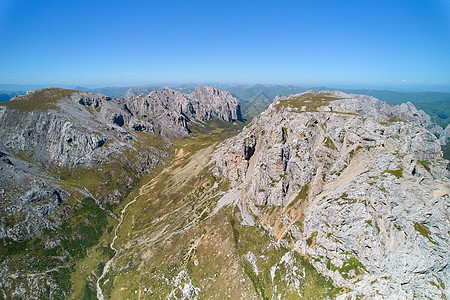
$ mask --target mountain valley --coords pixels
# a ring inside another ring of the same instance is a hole
[[[411,103],[391,105],[369,96],[332,91],[309,91],[271,99],[261,92],[254,100],[260,105],[251,121],[245,121],[240,102],[228,92],[211,87],[197,87],[186,93],[168,88],[116,98],[93,93],[53,88],[28,92],[0,105],[0,173],[1,191],[0,298],[55,299],[335,299],[386,298],[407,299],[420,298],[445,299],[450,296],[450,228],[450,175],[441,145],[445,146],[450,136],[449,127],[443,128]]]

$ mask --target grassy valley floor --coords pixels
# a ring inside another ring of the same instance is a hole
[[[320,275],[306,259],[282,247],[260,226],[252,227],[240,225],[240,212],[232,206],[222,208],[216,214],[212,213],[218,201],[229,187],[227,180],[213,176],[208,164],[210,155],[220,141],[238,132],[244,124],[229,124],[215,120],[204,124],[198,124],[193,127],[194,136],[175,141],[172,162],[153,178],[142,180],[140,191],[135,189],[116,211],[117,215],[131,201],[123,215],[123,221],[117,229],[117,236],[113,245],[117,251],[98,285],[106,299],[180,299],[184,298],[213,299],[221,298],[240,299],[270,299],[280,297],[284,299],[318,299],[331,297],[340,291],[330,281]]]

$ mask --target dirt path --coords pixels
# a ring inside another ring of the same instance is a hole
[[[119,222],[116,226],[114,230],[114,236],[109,246],[115,253],[113,257],[105,264],[102,274],[98,279],[96,284],[97,294],[97,299],[102,300],[104,300],[104,295],[103,297],[102,289],[100,286],[100,282],[109,270],[112,263],[118,252],[118,251],[115,247],[114,249],[114,244],[117,238],[117,233],[119,228],[122,224],[124,219],[124,216],[129,206],[133,204],[139,197],[143,195],[144,191],[144,189],[152,184],[155,179],[152,179],[147,183],[140,188],[139,191],[138,195],[123,208],[120,215]],[[180,151],[182,154],[182,149]]]
[[[102,292],[101,282],[112,267],[113,263],[120,251],[114,247],[120,227],[124,221],[125,215],[129,207],[137,201],[139,197],[149,193],[149,192],[154,186],[160,182],[162,175],[174,172],[170,179],[172,185],[167,189],[178,189],[184,182],[190,178],[198,176],[209,160],[215,144],[211,145],[211,146],[198,150],[190,157],[188,152],[182,148],[177,151],[172,162],[164,168],[160,174],[141,187],[137,196],[124,207],[121,211],[119,221],[114,230],[114,235],[109,247],[115,252],[114,256],[106,263],[101,276],[98,279],[96,284],[97,294],[97,299],[104,300],[103,290]],[[168,224],[157,233],[155,233],[151,240],[146,240],[145,242],[147,246],[161,238],[167,232],[167,228],[172,225]],[[167,218],[171,215],[176,214],[191,203],[187,203],[174,210],[171,210],[167,215],[161,216],[161,220]],[[190,161],[185,165],[179,166],[178,164],[184,159],[188,159]],[[187,229],[188,228],[184,228],[177,230],[174,228],[171,235],[175,234]],[[188,223],[187,227],[193,226]]]

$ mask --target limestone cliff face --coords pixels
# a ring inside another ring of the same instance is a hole
[[[131,96],[120,100],[123,105],[135,118],[134,123],[129,124],[137,130],[148,131],[164,135],[165,136],[178,138],[184,136],[189,133],[187,125],[189,121],[206,121],[216,117],[228,122],[234,121],[242,119],[240,109],[239,101],[227,92],[211,87],[197,87],[192,93],[188,94],[167,88],[161,92],[153,91],[147,95]]]
[[[142,131],[160,134],[164,137],[183,137],[189,133],[187,123],[195,120],[205,121],[215,117],[229,122],[241,119],[239,101],[226,92],[210,87],[200,87],[190,94],[186,94],[173,90],[167,89],[161,92],[151,92],[148,96],[143,96],[114,99],[103,95],[58,89],[50,89],[31,92],[24,96],[20,96],[0,107],[0,146],[13,152],[24,152],[41,161],[48,161],[67,166],[84,165],[90,166],[105,160],[115,153],[121,153],[137,136],[133,133]]]
[[[0,137],[3,149],[12,153],[28,156],[33,160],[56,164],[61,166],[92,165],[107,159],[113,153],[122,151],[130,137],[129,131],[123,130],[114,121],[114,112],[121,111],[120,107],[111,101],[111,98],[101,95],[79,92],[69,93],[63,98],[53,103],[51,107],[41,107],[37,102],[35,108],[29,108],[19,107],[27,105],[34,106],[34,98],[43,98],[65,90],[34,91],[24,96],[20,96],[0,108]]]
[[[437,138],[422,126],[398,118],[409,116],[404,106],[392,106],[371,97],[351,95],[338,92],[309,92],[302,94],[278,99],[237,136],[223,143],[213,156],[216,174],[228,177],[232,183],[233,203],[240,209],[244,225],[262,225],[282,244],[311,259],[314,265],[321,273],[331,277],[337,286],[348,287],[351,291],[341,296],[362,295],[375,298],[379,296],[410,299],[425,296],[437,299],[449,295],[450,277],[449,231],[450,179]]]

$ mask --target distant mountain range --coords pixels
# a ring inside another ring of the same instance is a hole
[[[358,94],[369,95],[391,104],[398,104],[406,102],[411,102],[415,104],[417,108],[423,110],[430,115],[434,122],[445,128],[450,122],[450,93],[442,92],[431,92],[427,91],[419,92],[403,92],[387,90],[359,89],[333,88],[321,86],[317,87],[302,87],[291,85],[265,85],[259,84],[250,86],[246,85],[218,84],[213,84],[214,87],[227,91],[234,96],[243,102],[243,112],[246,117],[251,118],[263,111],[277,95],[290,95],[311,90],[321,91],[328,90],[340,91],[351,94]],[[133,87],[112,87],[90,88],[78,86],[73,89],[84,91],[103,94],[115,98],[131,96],[146,95],[152,91],[160,91],[164,89],[165,85],[149,85],[151,86]],[[12,98],[18,94],[24,94],[29,89],[42,88],[42,86],[8,85],[0,85],[0,103],[5,102]],[[189,93],[193,91],[197,85],[189,84],[183,84],[185,85],[171,86],[171,88],[185,93]]]

